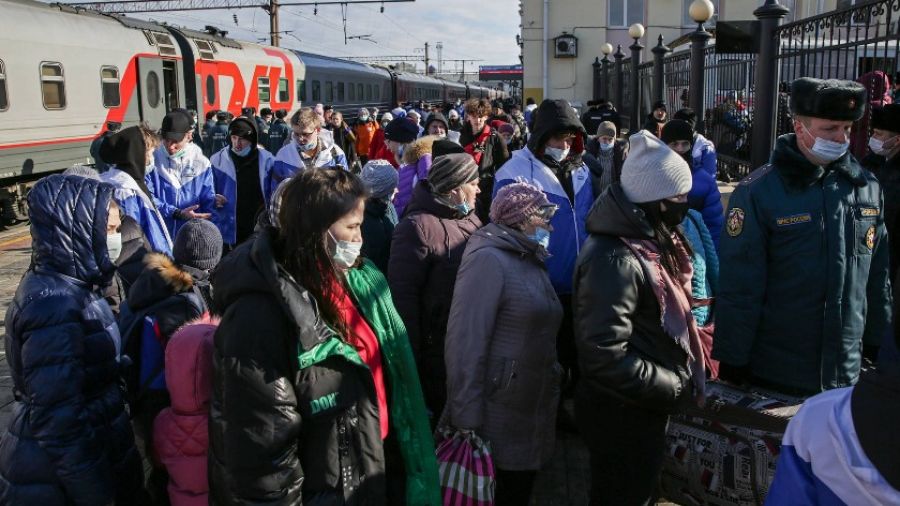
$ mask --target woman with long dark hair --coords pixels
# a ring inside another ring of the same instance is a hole
[[[597,199],[587,219],[588,238],[576,262],[574,294],[575,336],[581,374],[575,402],[577,422],[590,450],[592,476],[591,505],[652,505],[664,455],[667,418],[692,398],[702,403],[705,374],[700,337],[691,312],[691,251],[679,227],[688,210],[687,195],[691,188],[691,171],[684,160],[655,137],[643,131],[630,137],[630,152],[622,171],[621,181],[613,184]]]
[[[359,257],[366,190],[359,177],[342,170],[305,171],[287,182],[273,195],[273,222],[225,258],[213,279],[215,302],[224,315],[215,337],[214,378],[210,438],[210,500],[217,504],[344,504],[365,498],[369,504],[440,504],[436,461],[420,387],[406,332],[394,308],[385,278],[372,263]]]

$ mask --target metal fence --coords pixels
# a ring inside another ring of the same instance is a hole
[[[720,179],[736,180],[767,159],[775,135],[792,131],[789,109],[790,96],[788,83],[801,76],[857,80],[867,86],[872,100],[863,120],[855,124],[851,150],[859,157],[865,155],[871,107],[883,105],[890,90],[887,78],[899,70],[898,53],[900,45],[900,0],[870,0],[857,5],[780,26],[779,21],[788,11],[775,0],[768,0],[757,12],[762,40],[761,53],[718,54],[714,45],[704,47],[702,82],[691,83],[691,66],[698,63],[690,48],[672,53],[657,52],[654,57],[662,59],[662,90],[653,90],[654,70],[653,61],[640,63],[638,97],[632,97],[631,74],[632,58],[622,58],[621,73],[615,65],[609,65],[609,74],[604,77],[610,86],[611,96],[622,117],[623,127],[631,131],[639,128],[656,95],[663,97],[671,114],[688,105],[690,92],[696,86],[702,87],[702,105],[695,107],[701,132],[716,144]],[[634,100],[638,100],[639,118],[630,118]],[[770,122],[764,129],[755,128],[754,121]]]

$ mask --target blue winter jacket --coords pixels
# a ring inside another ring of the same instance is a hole
[[[154,201],[167,226],[170,236],[174,239],[178,230],[186,221],[175,218],[174,212],[195,205],[200,205],[194,212],[201,213],[210,213],[214,212],[215,196],[213,174],[210,168],[210,162],[195,144],[190,143],[185,146],[185,154],[178,159],[170,157],[164,146],[160,146],[154,153],[154,169],[146,175],[145,183],[154,196]]]
[[[277,153],[273,168],[274,179],[276,186],[281,181],[291,177],[300,170],[305,170],[306,166],[301,157],[296,140],[292,138],[290,142],[282,147]],[[335,145],[330,135],[322,135],[322,130],[319,137],[319,149],[312,163],[313,168],[342,168],[349,171],[349,166],[345,154],[341,148]]]
[[[694,163],[692,167],[692,187],[688,194],[688,201],[690,208],[699,211],[716,247],[717,248],[724,220],[724,212],[721,200],[721,195],[714,177],[698,164],[698,159],[694,157]]]
[[[573,204],[570,200],[554,172],[541,161],[527,147],[513,152],[511,159],[505,163],[497,173],[493,196],[505,185],[516,182],[518,178],[523,178],[527,182],[538,185],[544,192],[551,203],[559,206],[559,210],[551,220],[552,231],[548,250],[551,255],[546,261],[549,276],[556,292],[563,295],[572,293],[573,278],[575,262],[581,247],[587,236],[585,221],[594,199],[589,170],[585,164],[571,173],[575,199]]]
[[[213,221],[219,229],[226,244],[234,244],[236,240],[236,215],[237,195],[236,172],[234,164],[229,154],[230,148],[225,147],[210,158],[214,179],[215,193],[224,196],[227,200],[223,207],[214,209]],[[277,185],[272,177],[272,170],[274,163],[274,156],[264,149],[258,148],[259,173],[260,183],[266,208],[268,208],[269,200]]]
[[[113,313],[96,289],[110,282],[116,267],[107,254],[107,210],[113,194],[113,186],[78,176],[51,175],[39,182],[28,195],[33,250],[32,265],[22,278],[5,318],[5,351],[11,374],[14,403],[8,429],[0,441],[0,504],[37,506],[131,504],[143,484],[143,473],[120,386],[121,344]]]
[[[109,170],[100,176],[103,181],[110,184],[115,188],[114,197],[124,214],[134,219],[140,226],[152,250],[171,255],[173,243],[166,225],[160,213],[156,208],[154,203],[140,188],[131,176],[112,165]]]
[[[701,168],[715,179],[717,174],[717,157],[714,144],[709,140],[700,134],[695,134],[691,155],[693,159],[694,168]]]
[[[692,295],[695,300],[709,299],[714,297],[717,290],[719,267],[718,257],[712,239],[700,213],[691,209],[682,223],[682,227],[685,237],[689,243],[693,252],[692,259],[693,270],[692,285]],[[712,316],[710,305],[702,305],[693,308],[692,312],[698,325],[703,326],[709,323]]]

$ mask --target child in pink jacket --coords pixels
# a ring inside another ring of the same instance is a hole
[[[171,338],[165,350],[165,378],[172,405],[160,412],[154,421],[153,436],[156,460],[164,466],[169,474],[168,493],[172,506],[206,506],[208,502],[207,456],[208,448],[208,417],[212,383],[213,336],[219,321],[206,315],[178,330]]]

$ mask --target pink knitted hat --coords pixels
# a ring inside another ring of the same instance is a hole
[[[540,208],[551,205],[543,191],[534,185],[524,182],[516,182],[503,187],[498,192],[491,205],[490,216],[491,221],[502,225],[513,226],[524,221]]]

